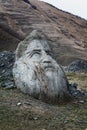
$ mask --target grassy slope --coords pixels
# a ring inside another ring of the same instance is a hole
[[[87,99],[81,99],[81,102],[75,101],[72,102],[67,104],[52,106],[54,105],[48,105],[30,97],[27,95],[22,94],[19,90],[15,89],[5,90],[7,89],[0,88],[0,130],[86,130],[87,126]],[[77,81],[78,84],[79,82],[80,87],[81,87],[87,90],[87,74],[85,73],[77,74],[73,73],[69,74],[71,73],[67,74],[69,80],[75,82],[73,81]],[[17,105],[20,101],[21,105]],[[83,100],[84,102],[84,103],[82,102]]]

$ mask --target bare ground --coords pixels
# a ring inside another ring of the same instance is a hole
[[[0,88],[0,130],[86,130],[87,128],[87,98],[79,99],[80,100],[75,100],[66,104],[58,105],[51,105],[42,102],[20,92],[19,90],[15,89],[10,89]],[[85,90],[87,90],[87,73],[68,73],[67,75],[70,82],[75,82],[76,80],[78,84],[79,83],[80,88],[82,88]],[[84,78],[84,83],[83,81]]]

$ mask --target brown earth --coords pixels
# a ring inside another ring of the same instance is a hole
[[[82,59],[86,60],[87,58],[87,22],[86,20],[79,17],[63,11],[56,8],[51,5],[48,4],[41,1],[35,0],[30,0],[30,4],[26,3],[22,0],[1,0],[0,5],[0,49],[1,51],[5,50],[9,50],[14,51],[16,48],[18,43],[26,37],[32,30],[37,29],[41,30],[47,35],[50,40],[51,45],[53,48],[57,61],[62,64],[65,65],[69,64],[72,61],[78,59]]]
[[[0,86],[0,130],[87,130],[87,97],[82,97],[77,100],[74,100],[68,103],[52,105],[53,104],[48,104],[44,103],[39,100],[33,98],[28,95],[26,95],[22,93],[17,89],[9,89],[1,88]],[[68,78],[70,82],[72,82],[76,81],[82,89],[87,90],[87,73],[67,73]]]
[[[36,0],[30,0],[31,4],[24,3],[22,0],[1,0],[0,3],[0,49],[1,51],[6,50],[10,50],[14,51],[16,49],[18,42],[25,38],[32,30],[36,29],[40,29],[50,38],[50,42],[56,56],[57,61],[62,64],[65,65],[72,61],[72,60],[79,59],[87,59],[87,34],[86,36],[87,30],[87,21],[71,14],[62,11],[51,6],[50,5],[43,2],[40,2]],[[78,100],[74,100],[71,102],[66,104],[58,105],[54,106],[50,104],[49,105],[38,100],[34,99],[28,95],[23,95],[20,91],[16,89],[12,89],[8,90],[0,87],[0,130],[55,130],[86,130],[87,128],[87,98],[82,98]],[[70,83],[75,82],[79,84],[80,88],[87,91],[87,73],[67,73],[67,76]]]

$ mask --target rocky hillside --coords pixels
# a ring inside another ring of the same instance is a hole
[[[27,2],[24,2],[28,0],[0,0],[0,49],[1,51],[5,50],[9,50],[14,51],[16,48],[18,43],[26,37],[31,31],[35,29],[39,29],[43,31],[48,37],[50,40],[51,45],[53,48],[56,58],[58,62],[64,65],[66,65],[72,61],[75,60],[79,59],[83,59],[86,60],[87,58],[87,21],[78,17],[60,10],[56,8],[49,4],[45,3],[41,1],[35,0],[29,0],[27,4]]]

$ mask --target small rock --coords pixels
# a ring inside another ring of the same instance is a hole
[[[83,104],[84,102],[85,101],[81,100],[78,102]]]
[[[34,120],[38,120],[38,117],[34,117]]]
[[[1,85],[1,86],[7,88],[5,89],[15,88],[15,86],[13,82],[11,81],[5,81],[7,82],[3,82]]]
[[[20,102],[18,102],[17,105],[18,106],[22,105],[22,103]]]
[[[64,71],[69,72],[81,72],[79,71],[83,72],[81,71],[85,72],[83,71],[87,72],[87,61],[81,60],[78,60],[74,61],[67,66],[68,67],[63,67]]]

